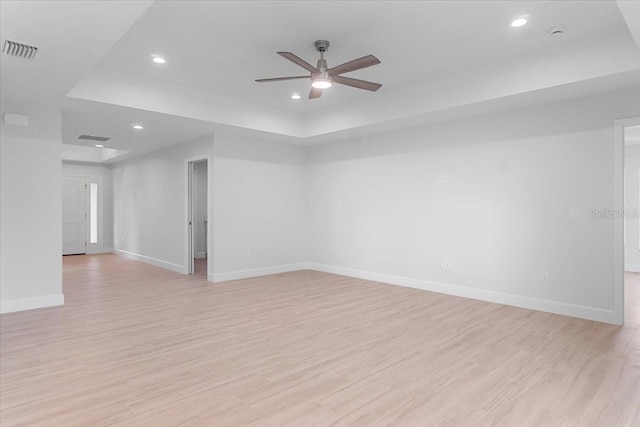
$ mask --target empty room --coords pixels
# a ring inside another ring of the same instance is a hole
[[[597,427],[640,426],[640,1],[30,1],[0,0],[0,426],[582,426]]]

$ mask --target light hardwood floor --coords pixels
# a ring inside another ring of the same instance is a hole
[[[304,271],[218,284],[206,283],[204,274],[188,277],[113,255],[64,257],[65,306],[3,315],[0,330],[0,425],[5,426],[237,426],[252,425],[305,427],[314,425],[375,426],[640,426],[640,274],[627,276],[627,325],[621,327],[316,272]]]

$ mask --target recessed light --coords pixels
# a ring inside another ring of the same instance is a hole
[[[291,99],[297,100],[301,99],[301,95],[297,93],[293,93],[291,96]]]
[[[95,147],[100,148],[104,148],[104,145],[98,144],[96,144]]]
[[[154,63],[160,64],[164,64],[166,63],[166,59],[160,56],[156,55],[154,55],[152,60],[153,60]]]
[[[132,128],[138,130],[143,130],[144,128],[143,126],[138,124],[134,124],[133,126],[132,124]]]
[[[510,22],[510,26],[514,28],[522,27],[528,23],[528,19],[525,17],[519,17]]]

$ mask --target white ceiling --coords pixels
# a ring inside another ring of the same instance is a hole
[[[63,142],[61,154],[63,160],[71,162],[107,163],[113,161],[113,159],[119,159],[128,153],[130,151],[110,148],[101,148],[93,146],[88,146],[69,144],[64,144]]]
[[[29,61],[0,55],[0,72],[2,112],[10,111],[29,115],[33,119],[32,124],[39,132],[50,131],[60,133],[59,123],[51,129],[50,116],[60,117],[60,106],[66,94],[83,76],[87,74],[119,38],[152,3],[152,1],[121,2],[115,8],[113,2],[93,1],[75,2],[63,1],[16,1],[2,0],[0,4],[0,36],[3,42],[8,39],[37,46],[39,50],[34,61]]]
[[[391,91],[398,87],[422,82],[426,77],[492,62],[556,44],[576,40],[591,34],[625,26],[615,2],[586,1],[578,7],[572,2],[454,1],[386,1],[370,2],[348,1],[337,2],[315,1],[284,2],[202,1],[163,1],[154,3],[97,65],[144,78],[260,104],[301,112],[323,109],[361,99],[375,102],[376,94],[343,86],[331,87],[320,100],[291,101],[290,95],[294,90],[306,97],[311,83],[306,80],[258,84],[253,81],[258,78],[305,75],[305,70],[276,55],[276,51],[291,51],[314,65],[319,56],[312,43],[318,39],[327,39],[332,43],[326,55],[330,67],[372,53],[382,61],[382,64],[352,73],[353,77],[383,83],[382,91]],[[530,25],[513,30],[508,24],[513,18],[526,13],[532,16]],[[566,28],[566,34],[556,41],[546,34],[554,26]],[[169,63],[159,67],[148,59],[154,53],[164,55]]]
[[[68,99],[64,102],[62,114],[62,138],[63,144],[75,145],[92,148],[92,150],[75,151],[73,158],[66,157],[70,160],[82,160],[82,153],[87,153],[93,162],[99,154],[97,152],[113,149],[122,150],[116,153],[110,152],[104,158],[100,158],[99,162],[108,163],[119,161],[177,143],[192,140],[214,132],[215,127],[213,123],[148,111],[89,101],[73,99]],[[111,139],[103,143],[76,139],[83,134],[107,137]],[[132,128],[133,124],[143,125],[144,130],[136,130]],[[95,149],[95,144],[100,144],[106,146],[104,150]]]
[[[446,118],[457,112],[479,111],[499,103],[512,108],[532,102],[611,88],[640,87],[640,54],[626,23],[639,22],[635,8],[609,1],[242,1],[72,2],[48,1],[36,2],[3,0],[1,36],[42,46],[37,61],[19,64],[15,59],[2,57],[2,111],[31,113],[36,105],[51,104],[62,108],[63,144],[86,144],[74,139],[80,133],[111,136],[109,148],[128,150],[128,155],[105,161],[116,161],[175,143],[190,140],[224,126],[263,132],[310,144],[352,130],[381,130],[402,124]],[[349,75],[384,84],[376,94],[336,84],[319,99],[306,100],[310,84],[308,80],[255,84],[256,78],[306,74],[304,70],[276,55],[276,51],[291,51],[314,65],[318,56],[313,47],[316,38],[332,42],[326,57],[331,66],[371,53],[383,63]],[[509,20],[524,14],[530,15],[530,24],[518,29],[509,28]],[[159,66],[150,61],[153,54],[165,55],[167,63]],[[552,27],[563,27],[565,34],[556,38],[547,34]],[[129,124],[144,121],[144,132],[133,132]],[[298,102],[288,98],[294,90],[304,96]]]

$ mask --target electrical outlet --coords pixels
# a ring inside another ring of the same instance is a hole
[[[449,175],[439,175],[438,178],[438,182],[442,184],[445,184],[450,182],[450,178]]]
[[[574,219],[579,218],[580,214],[580,209],[576,207],[572,207],[571,210],[571,218]]]
[[[248,249],[247,252],[247,257],[249,257],[250,258],[254,256],[254,251],[252,249]]]
[[[449,261],[445,260],[440,260],[439,263],[439,268],[442,269],[447,269],[447,270],[451,268],[451,265]]]
[[[542,270],[540,274],[540,278],[542,282],[548,282],[549,280],[549,274],[547,270]]]

